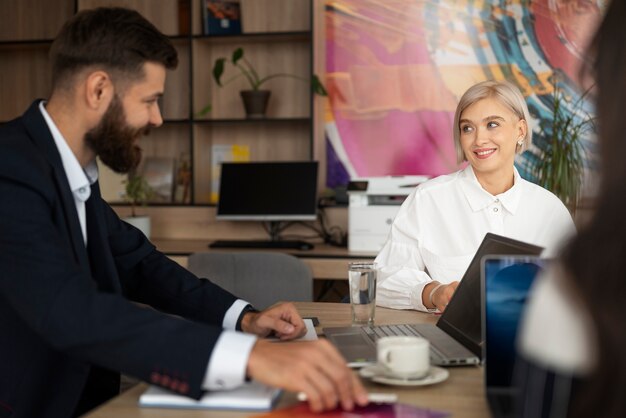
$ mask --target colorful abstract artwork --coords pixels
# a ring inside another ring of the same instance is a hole
[[[605,7],[601,0],[327,0],[325,4],[327,87],[329,92],[326,117],[327,160],[328,164],[327,185],[333,187],[347,183],[350,178],[393,175],[424,174],[434,176],[458,170],[452,137],[452,124],[456,103],[465,90],[477,82],[489,79],[510,81],[518,86],[526,98],[531,114],[534,138],[534,146],[518,157],[516,163],[523,176],[532,180],[530,164],[534,158],[540,158],[548,143],[540,134],[541,122],[551,118],[552,96],[556,85],[563,93],[571,112],[593,112],[578,71],[585,60],[585,50]],[[586,138],[585,145],[591,151],[594,138]]]

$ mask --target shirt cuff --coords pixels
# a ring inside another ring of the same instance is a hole
[[[227,311],[224,317],[222,325],[223,328],[229,330],[235,330],[236,328],[237,321],[243,310],[247,306],[251,304],[241,299],[237,299],[231,306]]]
[[[232,389],[242,385],[245,381],[245,376],[249,355],[256,341],[256,336],[232,331],[223,331],[218,340],[212,352],[207,368],[202,386],[204,390],[214,391]]]
[[[424,290],[425,286],[431,283],[433,281],[427,281],[425,282],[421,282],[412,288],[410,298],[411,296],[411,303],[414,308],[419,311],[427,312],[431,312],[423,303],[422,295]]]

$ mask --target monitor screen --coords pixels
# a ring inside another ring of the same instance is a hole
[[[529,290],[538,274],[544,267],[547,261],[538,257],[524,256],[490,256],[483,259],[482,274],[482,291],[484,299],[483,312],[485,347],[485,377],[486,391],[490,406],[494,412],[494,416],[510,416],[519,391],[518,381],[515,375],[515,366],[517,356],[515,342],[521,318],[529,296]]]
[[[504,387],[512,387],[513,367],[516,355],[515,340],[522,312],[527,301],[529,290],[544,261],[536,257],[502,256],[500,257],[488,257],[483,262],[483,272],[485,304],[485,315],[486,363],[487,367],[486,380],[488,386]]]
[[[317,178],[318,162],[306,161],[304,162],[265,162],[243,163],[223,163],[221,171],[219,200],[217,210],[217,219],[280,221],[295,220],[315,220],[317,212]]]

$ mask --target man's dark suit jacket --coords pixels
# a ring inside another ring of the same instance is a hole
[[[200,280],[156,250],[138,230],[122,221],[101,197],[97,183],[92,186],[92,194],[86,203],[88,243],[85,247],[73,197],[53,138],[35,102],[23,116],[0,127],[0,417],[64,417],[78,414],[113,395],[119,383],[119,372],[198,398],[202,393],[201,385],[212,350],[222,330],[221,326],[225,313],[237,298],[207,280]],[[150,305],[161,311],[188,319],[183,319],[141,306],[132,301]]]

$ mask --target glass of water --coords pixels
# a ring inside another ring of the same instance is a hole
[[[352,315],[352,323],[355,325],[372,325],[374,321],[375,311],[376,286],[377,276],[377,267],[375,262],[354,262],[349,264],[349,283],[350,299]]]

